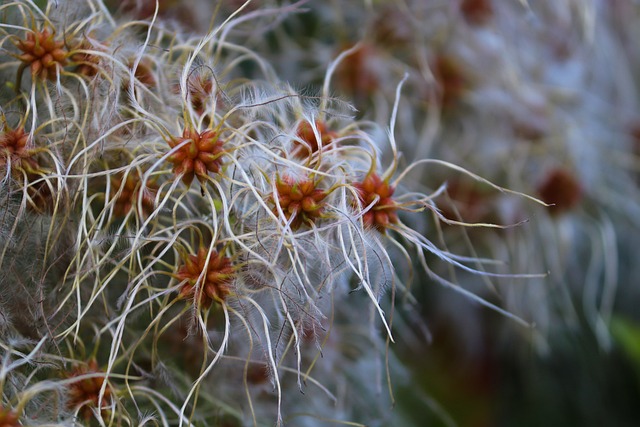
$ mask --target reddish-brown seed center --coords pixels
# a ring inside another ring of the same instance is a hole
[[[85,420],[91,419],[93,413],[92,408],[97,408],[100,400],[100,393],[105,380],[104,376],[97,376],[93,377],[81,379],[73,382],[69,385],[68,394],[69,399],[66,405],[71,409],[79,408],[79,411]],[[72,378],[92,374],[97,374],[101,373],[95,360],[91,360],[87,364],[76,367],[72,372],[68,374],[68,378]],[[102,396],[102,410],[109,406],[111,395],[111,388],[107,385]]]
[[[19,170],[24,170],[28,172],[33,172],[38,170],[38,163],[33,157],[33,153],[29,146],[29,134],[25,132],[24,128],[19,127],[15,129],[6,129],[0,136],[0,167],[7,165],[10,161],[12,169]]]
[[[470,81],[466,73],[464,73],[462,65],[455,59],[444,54],[436,56],[432,66],[434,75],[438,83],[441,97],[441,101],[443,108],[450,108],[463,98],[470,86]]]
[[[384,181],[375,173],[371,173],[365,177],[363,181],[353,184],[358,191],[359,199],[363,209],[367,208],[370,204],[374,204],[363,216],[363,220],[365,227],[373,227],[380,231],[384,231],[390,224],[395,224],[398,222],[397,211],[398,207],[396,202],[392,197],[395,190],[388,182]]]
[[[201,133],[190,129],[185,129],[181,137],[172,138],[168,144],[173,148],[178,147],[168,159],[174,166],[172,171],[177,175],[182,175],[183,181],[188,187],[196,176],[202,183],[206,182],[209,172],[218,173],[223,165],[222,156],[224,154],[223,141],[219,139],[217,133],[213,130],[206,130]]]
[[[54,35],[47,27],[40,32],[36,31],[27,33],[26,39],[17,41],[17,46],[23,53],[18,57],[22,62],[30,66],[32,76],[44,79],[55,79],[62,67],[66,65],[67,52],[64,47],[64,41],[54,39]]]
[[[121,174],[111,179],[112,189],[114,195],[115,201],[113,213],[116,217],[126,216],[132,208],[140,214],[146,215],[153,210],[155,195],[157,188],[153,183],[147,182],[146,187],[142,189],[141,184],[139,173],[135,170],[129,172],[126,178]],[[141,201],[142,211],[139,212],[138,205],[138,201],[141,189],[142,193]],[[115,196],[119,191],[120,195]]]
[[[209,254],[208,248],[204,247],[200,247],[197,254],[188,256],[184,263],[175,275],[178,280],[185,281],[180,291],[181,297],[189,298],[193,298],[198,291],[197,299],[200,306],[205,309],[210,307],[214,301],[223,301],[231,291],[231,284],[235,276],[235,268],[230,258],[223,255],[214,250]],[[207,263],[207,255],[209,255],[209,259]]]
[[[493,14],[493,6],[490,0],[463,0],[460,6],[460,10],[467,22],[474,25],[480,25],[485,23],[490,20]]]
[[[378,89],[380,84],[378,76],[375,73],[375,67],[371,65],[375,55],[374,48],[369,45],[362,45],[359,49],[344,58],[336,72],[336,77],[340,86],[351,93],[357,98],[365,98],[371,95]]]
[[[538,190],[539,195],[545,203],[554,205],[549,207],[551,213],[555,215],[563,213],[570,210],[580,203],[582,196],[582,189],[576,177],[569,172],[563,169],[554,169],[547,177]]]
[[[338,135],[334,132],[329,130],[326,124],[323,121],[315,120],[315,126],[320,138],[319,142],[311,124],[306,121],[301,122],[297,128],[296,135],[302,142],[295,140],[292,153],[294,157],[301,159],[305,159],[318,152],[321,146],[326,151],[333,148],[333,141]]]
[[[288,176],[280,177],[276,177],[276,194],[274,198],[274,204],[276,199],[285,216],[287,221],[291,220],[291,228],[295,230],[303,224],[314,223],[323,213],[327,193],[323,190],[316,188],[316,182],[311,179],[307,178],[296,180]],[[278,209],[274,205],[274,212],[277,216],[279,213]]]
[[[90,78],[95,76],[98,74],[101,57],[97,54],[90,52],[92,51],[97,52],[106,50],[105,46],[94,46],[89,40],[85,39],[77,45],[77,46],[72,52],[70,59],[72,63],[76,65],[75,73]],[[84,52],[77,52],[81,50]]]

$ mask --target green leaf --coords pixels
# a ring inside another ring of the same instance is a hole
[[[614,338],[637,370],[640,376],[640,325],[630,320],[619,317],[616,317],[611,320],[610,325],[611,332]]]

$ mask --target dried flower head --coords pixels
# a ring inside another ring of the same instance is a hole
[[[455,58],[446,54],[440,54],[435,59],[432,66],[433,72],[439,87],[441,103],[443,108],[450,108],[457,104],[469,89],[471,85],[470,78],[464,70],[464,66]]]
[[[28,172],[26,178],[28,185],[27,192],[29,199],[27,206],[33,212],[40,214],[50,214],[54,212],[59,195],[56,191],[55,185],[39,173]]]
[[[174,165],[173,172],[177,175],[182,175],[182,180],[189,187],[195,175],[202,182],[206,182],[209,172],[218,173],[223,163],[222,158],[224,151],[223,146],[224,142],[218,138],[216,131],[210,129],[206,130],[201,133],[189,128],[185,128],[182,137],[177,137],[171,138],[168,142],[171,148],[179,147],[175,151],[168,159]]]
[[[307,121],[302,121],[297,128],[296,135],[302,142],[295,140],[292,153],[294,157],[301,159],[305,159],[311,156],[319,150],[322,145],[323,150],[330,150],[332,148],[332,142],[337,136],[336,132],[329,130],[325,122],[316,119],[315,124],[316,130],[320,137],[320,142],[318,139],[311,124]]]
[[[137,170],[131,170],[125,177],[123,173],[110,179],[113,188],[115,201],[113,210],[113,214],[118,217],[126,216],[130,212],[133,207],[137,212],[145,216],[154,209],[154,200],[157,189],[154,183],[148,182],[143,189],[139,174]],[[138,200],[142,190],[141,201],[142,212],[138,212]]]
[[[368,45],[363,45],[358,49],[344,59],[337,70],[336,76],[341,87],[348,91],[358,98],[366,98],[379,89],[380,84],[378,76],[375,74],[374,69],[371,64],[373,62],[375,54],[373,46]]]
[[[52,33],[47,27],[41,31],[27,32],[26,39],[17,41],[17,46],[23,53],[18,57],[24,64],[30,66],[32,77],[39,77],[43,79],[55,79],[60,71],[66,64],[67,53],[64,47],[64,41],[54,39],[55,33]]]
[[[100,399],[100,393],[105,380],[104,376],[97,375],[87,378],[81,378],[69,385],[68,394],[69,399],[66,405],[72,410],[78,409],[82,417],[86,420],[92,419],[93,413],[93,409],[98,407]],[[68,376],[70,378],[78,377],[101,373],[96,360],[92,359],[88,363],[77,366]],[[102,396],[102,410],[107,409],[111,396],[111,388],[107,385]]]
[[[478,185],[472,181],[459,179],[454,179],[448,182],[447,189],[448,199],[437,205],[445,218],[456,220],[462,220],[470,223],[491,221],[492,216],[495,216],[495,199],[495,193],[484,187]]]
[[[231,289],[231,284],[235,276],[235,268],[230,258],[214,250],[209,251],[207,247],[201,246],[196,255],[190,255],[184,260],[184,264],[175,275],[176,278],[185,282],[180,291],[180,296],[184,298],[193,298],[197,294],[197,300],[199,306],[206,309],[210,307],[214,301],[224,301]]]
[[[132,14],[138,19],[146,19],[150,18],[154,15],[156,8],[156,0],[123,0],[118,3],[123,12]],[[158,9],[158,13],[162,15],[166,14],[169,9],[179,3],[177,0],[159,0],[157,3]]]
[[[33,157],[33,151],[28,147],[29,143],[29,134],[25,132],[24,127],[19,127],[15,129],[6,128],[4,132],[0,135],[0,167],[4,166],[10,163],[11,167],[19,170],[34,171],[38,170],[38,163]]]
[[[297,229],[303,224],[311,224],[321,217],[323,213],[327,192],[316,187],[318,183],[311,178],[305,178],[297,180],[289,176],[280,177],[276,175],[276,190],[277,194],[273,195],[274,205],[277,198],[277,203],[281,209],[290,225],[293,230]],[[276,206],[273,211],[278,215],[278,207]]]
[[[366,227],[373,227],[382,232],[391,224],[396,224],[398,221],[397,212],[398,206],[396,201],[392,197],[396,188],[389,185],[388,181],[384,181],[375,173],[369,173],[362,181],[354,184],[354,186],[357,190],[362,208],[364,209],[373,204],[373,205],[363,216],[363,222]]]

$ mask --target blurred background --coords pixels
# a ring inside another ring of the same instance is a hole
[[[413,185],[433,189],[446,181],[449,191],[437,204],[448,218],[473,223],[524,224],[505,230],[452,227],[425,220],[421,230],[433,240],[445,242],[451,251],[504,261],[506,273],[549,273],[542,279],[489,278],[452,271],[433,260],[432,266],[443,276],[525,320],[532,327],[525,327],[423,276],[415,277],[410,291],[417,299],[404,323],[397,322],[398,344],[391,347],[409,374],[395,383],[397,419],[387,425],[532,426],[634,426],[640,418],[640,325],[637,248],[640,235],[640,151],[638,103],[640,2],[629,0],[612,1],[424,0],[418,1],[308,2],[303,5],[308,11],[288,18],[269,35],[268,51],[282,78],[298,86],[321,85],[326,65],[348,47],[359,46],[339,64],[332,81],[335,95],[354,100],[360,116],[385,124],[398,82],[406,72],[409,76],[402,91],[396,137],[407,162],[427,157],[451,161],[504,187],[530,194],[555,206],[544,208],[517,197],[505,195],[434,166],[412,175]]]

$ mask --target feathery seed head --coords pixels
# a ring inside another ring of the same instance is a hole
[[[301,121],[297,128],[296,135],[302,142],[296,140],[294,141],[293,156],[299,159],[307,159],[320,150],[321,145],[323,150],[330,150],[332,148],[332,142],[337,136],[336,132],[329,130],[325,122],[316,119],[315,124],[316,131],[320,137],[320,142],[318,139],[311,124],[307,121]]]
[[[231,284],[236,274],[236,268],[233,264],[230,258],[214,250],[209,251],[207,247],[201,246],[195,255],[189,254],[183,264],[175,274],[175,278],[185,282],[180,291],[180,297],[185,298],[194,298],[197,291],[197,302],[200,307],[207,309],[211,306],[214,301],[220,302],[224,300],[231,291]]]
[[[322,216],[327,195],[326,191],[316,188],[318,183],[311,178],[305,178],[297,180],[289,176],[282,176],[276,175],[276,193],[273,197],[274,205],[276,199],[288,222],[291,220],[291,228],[294,230],[298,229],[301,225],[313,223]],[[278,215],[277,205],[274,209],[274,213]]]
[[[58,195],[55,190],[55,186],[48,180],[44,174],[31,172],[27,172],[26,177],[28,185],[27,192],[29,199],[28,208],[34,212],[40,214],[50,214],[54,211]]]
[[[85,420],[89,420],[93,415],[92,409],[97,407],[100,400],[100,393],[105,380],[104,376],[97,376],[88,378],[81,378],[69,385],[68,394],[69,399],[66,405],[72,410],[78,409],[80,414]],[[95,359],[91,359],[88,363],[77,366],[75,369],[66,375],[70,378],[79,377],[94,374],[98,374],[101,372]],[[107,384],[102,399],[102,410],[107,409],[111,396],[111,388]]]
[[[4,132],[0,136],[0,168],[10,162],[12,168],[19,170],[34,171],[38,170],[38,163],[33,157],[33,153],[29,146],[29,134],[25,132],[24,128],[21,126],[15,129],[6,128]]]
[[[123,0],[118,4],[125,13],[131,13],[136,19],[149,19],[154,15],[156,8],[156,0]],[[170,8],[179,2],[176,0],[159,0],[157,3],[158,9],[158,13],[162,15],[167,13]]]
[[[372,172],[367,175],[362,181],[354,184],[359,196],[361,207],[365,208],[373,203],[373,206],[363,216],[363,220],[365,227],[373,227],[382,232],[391,224],[395,224],[398,222],[397,211],[398,207],[396,202],[392,197],[396,188],[389,185],[388,181],[383,181],[377,174]]]
[[[448,182],[447,189],[448,199],[438,205],[444,217],[455,220],[461,219],[467,222],[490,222],[493,215],[495,218],[494,205],[495,193],[488,190],[484,187],[479,186],[475,183],[459,179],[453,179]]]
[[[138,170],[132,170],[125,177],[123,173],[110,179],[115,192],[115,203],[113,213],[116,217],[121,217],[125,216],[130,212],[133,207],[136,212],[146,215],[154,209],[154,199],[157,188],[153,182],[147,182],[146,188],[141,188],[141,182]],[[142,211],[139,212],[138,205],[138,200],[141,190],[142,192],[141,205]]]
[[[209,172],[215,173],[219,172],[223,164],[222,156],[225,152],[223,148],[224,141],[218,138],[218,133],[211,129],[206,130],[200,133],[195,130],[185,127],[182,137],[174,137],[168,141],[171,148],[180,147],[167,159],[174,165],[173,171],[177,176],[182,175],[183,182],[189,187],[195,176],[202,183],[206,182]]]
[[[71,53],[69,58],[72,64],[76,64],[75,73],[86,77],[91,78],[97,75],[99,71],[99,65],[101,60],[100,56],[89,52],[89,51],[98,49],[101,50],[101,47],[94,46],[86,37]]]
[[[376,91],[380,86],[379,78],[375,73],[371,64],[375,55],[374,48],[370,45],[363,45],[353,53],[344,58],[344,59],[336,71],[339,85],[343,88],[351,93],[358,98],[366,98]]]
[[[189,100],[194,111],[200,116],[204,114],[207,108],[207,104],[211,99],[215,88],[213,78],[208,78],[202,75],[199,75],[194,78],[189,80],[188,87]]]
[[[406,15],[407,11],[402,11],[395,7],[388,5],[380,10],[377,14],[371,26],[374,45],[389,51],[400,51],[406,49],[411,46],[416,35],[410,25],[406,25],[408,19]]]
[[[152,63],[149,59],[145,57],[138,64],[133,72],[134,76],[138,81],[144,85],[149,88],[155,88],[157,84],[156,76],[154,76]],[[133,69],[135,62],[132,58],[128,64],[129,69]]]
[[[433,73],[438,83],[439,87],[441,103],[443,108],[451,108],[458,103],[469,89],[471,84],[469,76],[465,73],[463,65],[455,58],[446,54],[439,54],[433,61]]]
[[[54,39],[55,33],[52,33],[47,27],[40,31],[28,32],[25,39],[17,40],[17,46],[23,53],[18,57],[24,64],[30,66],[32,77],[53,80],[58,76],[58,73],[66,64],[67,53],[64,47],[64,41]]]

